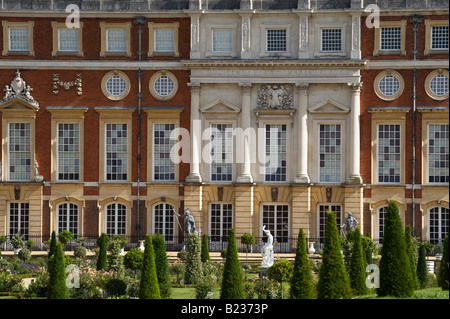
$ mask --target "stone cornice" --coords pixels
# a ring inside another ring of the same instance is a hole
[[[254,69],[289,69],[322,68],[351,68],[360,69],[365,67],[367,63],[367,60],[352,60],[281,60],[277,61],[271,60],[182,60],[181,63],[189,69],[218,68],[236,68],[243,69],[241,68]]]

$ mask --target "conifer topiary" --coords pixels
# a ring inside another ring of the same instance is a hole
[[[442,258],[439,273],[439,283],[442,288],[442,290],[449,290],[449,237],[448,234],[445,238],[444,243],[443,257]]]
[[[413,289],[415,290],[419,288],[419,283],[418,279],[416,263],[413,245],[413,241],[411,228],[408,224],[405,228],[405,238],[407,254],[410,261],[411,271],[412,280],[413,284]]]
[[[188,236],[187,250],[188,252],[186,261],[185,284],[197,284],[202,280],[203,276],[202,266],[201,259],[201,246],[200,239],[198,235],[194,233],[190,233]]]
[[[377,291],[378,296],[393,296],[402,298],[412,296],[414,292],[414,288],[411,271],[411,267],[406,248],[406,244],[405,237],[397,205],[394,201],[390,201],[385,216],[383,244],[381,254],[381,258],[379,266],[380,274],[380,287]]]
[[[227,251],[226,259],[224,267],[222,283],[220,299],[244,299],[245,297],[244,293],[243,274],[242,268],[239,260],[234,229],[229,229],[229,239]]]
[[[202,237],[201,255],[201,261],[204,263],[208,261],[210,261],[209,248],[208,243],[208,239],[206,234],[205,233]]]
[[[357,228],[353,231],[351,231],[351,239],[353,243],[352,252],[350,259],[349,266],[349,273],[350,285],[355,295],[363,295],[367,293],[366,278],[367,276],[365,270],[365,258],[363,250],[361,238],[361,234],[359,228]]]
[[[144,246],[144,255],[141,272],[141,276],[139,288],[139,299],[159,299],[161,298],[156,271],[156,266],[155,261],[154,250],[152,242],[152,237],[146,234]]]
[[[417,275],[420,288],[425,288],[426,286],[428,274],[426,262],[426,249],[424,244],[421,244],[419,250],[418,262],[417,267]]]
[[[347,273],[343,260],[341,252],[341,247],[335,214],[327,211],[324,244],[322,259],[322,263],[319,274],[318,291],[318,299],[349,299],[352,295],[350,286],[350,282]]]
[[[308,258],[305,237],[303,230],[300,227],[297,244],[296,255],[294,264],[293,273],[290,284],[291,285],[290,294],[290,299],[313,299],[315,295],[313,280],[310,263]]]
[[[170,299],[172,294],[171,280],[170,279],[169,268],[165,246],[165,242],[163,236],[159,233],[153,234],[153,244],[154,248],[155,260],[157,275],[158,282],[160,290],[161,298],[166,299]]]
[[[57,242],[55,245],[55,249],[53,255],[49,259],[49,279],[48,284],[47,299],[69,299],[69,295],[68,288],[66,284],[66,276],[64,256],[61,243]]]
[[[108,265],[107,264],[107,249],[109,241],[109,237],[106,233],[102,233],[98,240],[97,239],[97,244],[99,247],[99,253],[97,261],[97,270],[107,270]]]
[[[57,240],[55,231],[53,231],[52,234],[50,244],[48,255],[48,258],[50,258],[54,253],[56,249],[56,246]]]

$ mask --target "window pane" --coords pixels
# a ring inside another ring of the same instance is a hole
[[[449,93],[449,77],[443,74],[440,74],[433,77],[430,82],[430,88],[433,93],[434,94],[438,96],[443,96]]]
[[[448,50],[449,48],[449,26],[432,26],[431,31],[431,49],[435,49]]]
[[[382,125],[378,125],[378,183],[400,183],[400,155],[401,157],[400,148],[400,125],[391,125],[386,124]]]
[[[213,42],[212,51],[215,52],[231,52],[232,50],[232,30],[230,29],[216,29],[212,31],[213,37]]]
[[[286,29],[271,29],[267,30],[267,51],[270,52],[286,52],[286,46],[287,34]]]
[[[155,51],[160,52],[173,52],[174,50],[174,30],[172,29],[157,29],[153,32],[155,32]]]
[[[212,159],[211,166],[211,181],[232,181],[233,145],[233,141],[232,124],[211,124],[211,155]]]
[[[74,204],[70,203],[65,203],[58,206],[58,234],[64,230],[70,231],[72,233],[76,236],[78,233],[78,206]]]
[[[436,244],[444,240],[449,231],[449,209],[445,207],[435,207],[430,209],[428,223],[429,239],[431,243]]]
[[[166,242],[174,242],[174,209],[173,205],[161,203],[154,207],[154,229],[155,233],[160,233],[164,238]]]
[[[78,51],[78,29],[58,29],[59,37],[59,46],[58,50],[61,51]]]
[[[449,183],[449,124],[430,124],[428,127],[428,179],[429,183]]]
[[[9,234],[12,235],[19,233],[25,235],[25,239],[28,239],[29,229],[29,203],[20,203],[14,202],[9,204],[9,219],[10,223],[9,228]]]
[[[29,51],[29,29],[27,28],[10,28],[9,31],[9,42],[10,48],[8,48],[12,51]]]
[[[319,128],[319,178],[320,182],[341,182],[341,143],[342,139],[341,132],[341,125],[335,124],[330,125],[326,124],[322,124]]]
[[[341,42],[341,30],[340,28],[338,29],[322,29],[322,51],[333,52],[337,52],[342,51]]]
[[[58,126],[58,177],[59,180],[79,180],[79,160],[80,156],[79,151],[80,151],[79,130],[79,124],[73,123],[59,123]]]
[[[287,153],[286,144],[287,132],[285,124],[273,124],[265,126],[266,132],[266,138],[265,142],[266,150],[266,160],[265,181],[277,182],[286,181],[287,159]]]
[[[106,211],[106,228],[107,232],[106,232],[108,236],[117,235],[126,235],[126,208],[123,204],[115,203],[116,204],[111,204],[107,206]]]
[[[384,237],[385,219],[385,217],[388,207],[386,206],[378,209],[378,239],[380,240],[380,244],[381,243]]]
[[[340,226],[342,225],[342,219],[341,206],[339,205],[319,205],[319,211],[318,215],[319,221],[319,238],[322,243],[325,236],[326,218],[326,214],[327,210],[334,213],[336,218],[336,223],[339,230],[340,230]]]
[[[10,180],[31,180],[31,152],[30,127],[30,123],[9,123],[9,176]]]
[[[270,231],[273,236],[275,241],[279,243],[288,243],[289,239],[289,205],[263,205],[262,210],[262,225],[266,226],[266,230],[270,230]]]
[[[381,28],[380,35],[381,39],[380,40],[380,49],[383,50],[401,50],[401,28],[399,27],[384,27],[386,28]]]
[[[114,52],[126,52],[126,30],[124,29],[109,29],[105,32],[107,32],[107,51]]]
[[[400,83],[398,79],[394,76],[390,75],[387,75],[382,78],[379,82],[379,89],[382,94],[389,97],[394,96],[399,91],[400,87]]]
[[[106,124],[106,180],[110,181],[119,180],[127,180],[127,124]]]
[[[153,141],[153,146],[154,160],[153,167],[154,175],[154,180],[159,181],[171,181],[175,180],[175,163],[171,159],[171,151],[175,141],[170,139],[170,134],[175,128],[175,124],[166,124],[154,124]]]
[[[107,80],[106,84],[106,88],[107,92],[113,96],[121,96],[126,91],[127,85],[127,84],[124,78],[118,75],[114,75]]]
[[[161,76],[155,81],[154,86],[154,88],[157,94],[163,97],[167,97],[168,96],[173,92],[174,88],[174,84],[171,78],[167,76]]]
[[[226,204],[212,203],[210,207],[210,219],[211,241],[214,242],[228,242],[228,233],[230,228],[232,228],[233,222],[232,208],[232,204]]]

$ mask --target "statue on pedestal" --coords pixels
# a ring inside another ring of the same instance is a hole
[[[262,247],[262,261],[261,268],[267,268],[272,266],[274,262],[273,240],[273,235],[271,235],[270,231],[265,229],[266,225],[263,225],[262,229],[263,231],[268,237],[267,243]]]
[[[351,211],[350,213],[349,211],[348,216],[345,220],[343,225],[340,226],[341,230],[341,234],[345,237],[346,237],[346,234],[355,229],[359,224],[359,223],[356,218],[353,217]],[[345,230],[345,232],[343,231]],[[345,229],[344,228],[345,226]]]
[[[185,213],[182,215],[178,214],[174,211],[173,211],[176,216],[180,218],[184,218],[185,220],[184,226],[184,230],[186,234],[194,233],[197,235],[198,235],[198,231],[196,230],[194,217],[190,214],[190,212],[188,208],[186,208]]]

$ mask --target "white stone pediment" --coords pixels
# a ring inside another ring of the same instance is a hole
[[[229,102],[222,99],[219,99],[214,102],[200,108],[201,113],[222,114],[228,113],[233,114],[238,113],[242,110],[239,107]]]
[[[311,113],[349,113],[350,109],[346,106],[338,102],[331,99],[330,99],[323,101],[315,105],[307,110]]]

